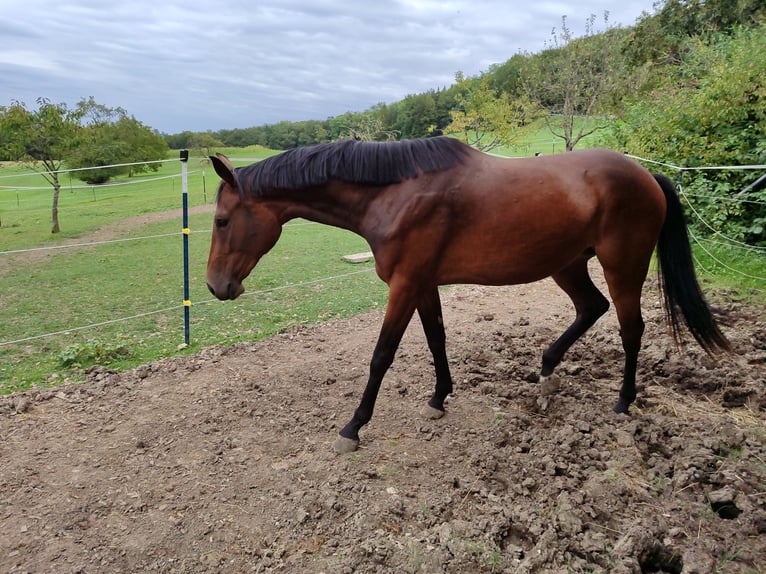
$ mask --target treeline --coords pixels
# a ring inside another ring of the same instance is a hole
[[[278,150],[348,137],[376,140],[427,137],[448,132],[481,149],[511,145],[520,140],[525,129],[543,119],[553,136],[561,139],[569,151],[588,135],[599,145],[622,150],[666,164],[685,168],[766,165],[766,3],[760,0],[665,0],[654,14],[644,16],[631,28],[615,28],[605,19],[605,29],[596,30],[596,17],[588,18],[585,36],[572,38],[565,19],[544,50],[536,54],[518,54],[471,79],[458,74],[453,86],[409,96],[394,104],[381,104],[362,112],[351,112],[325,121],[288,123],[202,134],[182,134],[168,138],[169,145],[199,148],[200,137],[210,146],[258,144]],[[690,224],[696,234],[709,235],[714,228],[716,236],[766,248],[766,179],[759,171],[735,169],[684,170],[680,173],[670,169],[668,175],[682,177],[685,196],[694,198]]]
[[[208,147],[216,142],[220,145],[238,147],[257,145],[280,150],[356,136],[365,139],[409,139],[442,134],[450,122],[450,112],[455,106],[458,87],[454,86],[408,96],[399,102],[388,104],[381,103],[363,112],[349,112],[323,120],[309,120],[294,122],[285,121],[274,124],[201,133],[187,131],[172,135],[165,135],[165,140],[172,149]]]
[[[427,137],[444,133],[453,123],[456,111],[463,111],[480,83],[494,95],[515,101],[533,96],[534,103],[553,113],[565,113],[570,93],[566,86],[556,85],[558,73],[577,50],[593,51],[598,43],[609,43],[600,57],[610,58],[611,84],[603,87],[598,103],[598,113],[604,116],[621,117],[625,110],[625,102],[637,95],[648,96],[660,82],[658,78],[678,67],[699,43],[710,44],[740,28],[761,27],[766,17],[766,6],[762,0],[665,0],[654,14],[644,14],[633,27],[621,28],[610,27],[598,33],[591,33],[575,41],[569,36],[565,21],[542,52],[535,54],[517,54],[504,63],[493,66],[479,77],[463,78],[458,71],[454,85],[407,96],[401,101],[389,104],[382,103],[364,111],[350,112],[323,120],[308,120],[200,133],[186,132],[164,136],[170,148],[202,149],[216,145],[233,146],[259,145],[274,149],[286,149],[350,137],[379,140]],[[595,32],[595,19],[590,16],[589,31]],[[530,89],[535,82],[547,89]],[[580,114],[587,110],[571,110]]]

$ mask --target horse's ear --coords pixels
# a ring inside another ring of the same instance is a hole
[[[232,187],[236,187],[237,185],[236,178],[234,174],[234,168],[229,159],[223,153],[218,153],[214,156],[208,156],[216,172],[222,180]]]

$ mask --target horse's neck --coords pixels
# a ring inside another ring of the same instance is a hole
[[[374,191],[362,189],[357,186],[331,184],[325,187],[306,190],[284,192],[278,197],[272,197],[268,201],[274,205],[279,214],[280,223],[284,223],[292,219],[300,218],[353,231],[360,234],[360,225]]]

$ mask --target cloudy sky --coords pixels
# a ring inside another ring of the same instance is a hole
[[[450,85],[457,70],[473,76],[521,52],[537,53],[551,41],[553,28],[560,30],[563,15],[574,36],[582,35],[588,14],[596,14],[599,29],[603,29],[603,13],[609,10],[609,23],[630,27],[644,11],[652,13],[654,0],[375,0],[141,0],[0,0],[0,107],[18,99],[33,108],[39,96],[71,105],[91,95],[100,104],[124,108],[141,122],[164,133],[213,130],[269,124],[283,120],[324,119],[350,111],[362,111],[380,102],[393,103],[404,96]]]

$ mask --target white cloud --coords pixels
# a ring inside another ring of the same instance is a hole
[[[243,127],[285,120],[322,119],[351,110],[359,112],[379,102],[393,102],[409,94],[450,85],[457,70],[473,76],[521,51],[538,52],[565,15],[574,35],[581,35],[589,13],[602,17],[604,9],[611,10],[610,23],[632,25],[643,10],[651,11],[653,0],[626,0],[616,7],[608,0],[582,0],[574,13],[569,2],[544,1],[526,4],[496,0],[415,0],[342,2],[338,0],[229,0],[221,3],[204,0],[135,1],[109,4],[107,9],[101,0],[75,0],[54,5],[44,0],[0,0],[0,10],[15,17],[0,24],[0,106],[16,99],[32,102],[39,96],[72,104],[89,95],[108,106],[121,106],[144,123],[165,132]]]
[[[53,73],[57,73],[59,68],[55,63],[43,54],[37,53],[30,50],[0,50],[0,65],[5,64],[9,66],[14,66],[22,68],[26,68]]]

